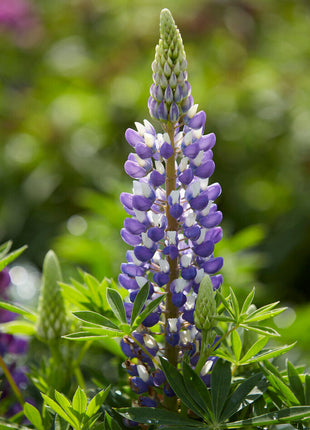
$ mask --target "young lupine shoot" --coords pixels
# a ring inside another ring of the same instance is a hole
[[[38,317],[36,327],[38,337],[44,341],[48,342],[57,340],[68,331],[65,304],[58,282],[62,281],[62,276],[60,266],[56,254],[51,250],[45,256],[43,267],[43,275],[38,307]]]

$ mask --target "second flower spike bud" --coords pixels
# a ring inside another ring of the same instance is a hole
[[[198,295],[196,301],[196,305],[194,314],[194,318],[195,324],[198,329],[207,331],[213,328],[215,322],[213,318],[217,313],[217,308],[211,279],[207,274],[202,280],[199,289]]]
[[[187,65],[185,51],[180,33],[169,10],[163,9],[160,16],[160,39],[156,48],[155,59],[152,65],[154,83],[151,88],[151,96],[148,103],[151,116],[164,122],[176,123],[181,116],[185,115],[194,102],[190,94],[191,90],[188,82],[186,69]]]
[[[62,280],[62,276],[60,266],[56,254],[51,250],[49,250],[45,257],[43,265],[43,272],[40,296],[39,298],[37,327],[37,333],[38,337],[47,342],[58,339],[67,332],[67,323],[65,305],[64,301],[58,282]]]

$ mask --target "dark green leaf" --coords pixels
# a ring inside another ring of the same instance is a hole
[[[117,422],[107,413],[105,414],[104,423],[104,430],[121,430],[121,428]]]
[[[222,411],[228,395],[230,390],[231,380],[231,369],[230,364],[220,359],[216,363],[212,371],[211,378],[211,395],[214,414],[216,419],[219,420]]]
[[[187,390],[195,400],[201,408],[202,410],[206,412],[207,417],[211,420],[210,412],[212,415],[212,406],[211,397],[208,389],[205,384],[197,374],[187,363],[183,362],[183,372],[184,382]]]
[[[34,425],[37,430],[44,430],[44,428],[40,412],[32,405],[26,402],[24,405],[24,413],[28,420]]]
[[[136,318],[141,311],[148,297],[149,293],[149,286],[147,282],[140,290],[137,295],[134,301],[131,318],[131,323],[132,327],[134,323],[136,319]]]
[[[288,361],[287,364],[287,370],[289,381],[290,387],[297,398],[299,400],[300,404],[304,405],[305,403],[305,398],[303,385],[301,381],[300,377],[297,371],[292,364]]]
[[[119,321],[123,323],[127,323],[125,308],[123,302],[122,298],[119,293],[115,290],[110,288],[107,288],[107,300],[114,314]]]
[[[308,374],[306,374],[305,377],[305,402],[308,406],[310,403],[310,375]]]
[[[310,406],[297,406],[289,408],[283,409],[276,412],[272,412],[248,419],[224,424],[228,428],[243,428],[247,426],[259,426],[272,425],[280,423],[286,423],[299,420],[310,417]]]
[[[290,406],[293,405],[298,405],[299,403],[298,399],[296,397],[292,391],[280,378],[268,371],[267,370],[266,375],[271,385],[275,388],[276,392],[284,398],[286,403]]]
[[[184,381],[180,372],[165,359],[160,357],[162,368],[169,383],[171,387],[176,394],[186,406],[199,416],[203,418],[205,414],[203,409],[198,405],[192,397],[190,392],[186,388]]]
[[[187,425],[190,427],[201,427],[202,423],[194,420],[189,419],[174,412],[162,409],[145,407],[141,408],[134,408],[130,407],[128,408],[122,408],[117,410],[119,414],[128,419],[134,421],[141,423],[151,424],[158,425],[158,424],[165,425],[165,424],[178,426],[182,426]]]
[[[163,296],[158,297],[148,304],[145,308],[137,317],[133,326],[132,325],[132,329],[134,329],[141,324],[146,317],[155,310],[162,301],[165,298],[166,294],[161,295]]]
[[[224,421],[238,411],[240,407],[245,400],[248,395],[258,384],[262,379],[262,372],[252,376],[241,383],[228,399],[226,403],[225,407],[221,415],[221,421]],[[261,391],[261,395],[263,394]]]
[[[83,321],[89,323],[101,326],[118,331],[120,330],[120,328],[110,320],[102,315],[98,313],[91,311],[74,311],[76,312],[72,312],[74,316]]]

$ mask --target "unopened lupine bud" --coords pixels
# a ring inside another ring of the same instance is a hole
[[[200,285],[196,302],[196,306],[194,314],[194,319],[196,327],[201,330],[210,330],[214,325],[214,320],[212,317],[216,315],[217,311],[216,303],[212,283],[210,277],[206,275],[203,279]]]
[[[43,275],[40,295],[38,308],[37,333],[40,338],[45,341],[50,341],[60,338],[67,330],[67,326],[65,304],[58,282],[62,280],[61,269],[57,257],[54,252],[50,250],[45,257],[43,265]]]
[[[156,48],[155,59],[152,65],[154,83],[151,88],[151,96],[149,100],[149,108],[151,116],[164,122],[169,121],[175,124],[181,116],[186,114],[188,110],[192,105],[192,98],[190,98],[190,85],[187,80],[187,74],[186,69],[187,65],[185,53],[181,36],[172,16],[168,9],[162,9],[160,17],[160,39]]]

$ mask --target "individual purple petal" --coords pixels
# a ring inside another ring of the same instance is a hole
[[[166,246],[163,250],[164,255],[169,255],[172,260],[173,260],[177,257],[179,253],[178,248],[174,245],[168,245],[170,246]]]
[[[124,242],[131,246],[135,246],[140,244],[141,242],[141,237],[138,235],[131,234],[129,231],[124,228],[122,228],[120,233],[122,238]]]
[[[150,314],[143,320],[142,325],[144,325],[146,327],[152,327],[157,324],[160,318],[160,314],[157,312],[153,312]]]
[[[217,243],[221,240],[223,236],[223,232],[221,227],[215,227],[208,230],[205,237],[205,240],[211,240],[215,243]]]
[[[150,260],[153,256],[155,252],[155,249],[151,249],[144,246],[136,246],[134,249],[134,253],[137,259],[143,262],[146,262]]]
[[[167,397],[174,397],[175,395],[175,393],[169,384],[168,383],[164,385],[164,392]]]
[[[125,302],[124,304],[126,316],[127,322],[129,325],[131,318],[133,306],[133,303]]]
[[[191,93],[191,86],[188,81],[185,81],[185,82],[182,88],[183,94],[183,96],[184,98],[189,96]]]
[[[135,148],[135,146],[139,143],[143,143],[144,141],[142,136],[136,131],[130,128],[128,128],[125,133],[125,137],[127,141],[131,146]]]
[[[137,220],[132,218],[125,218],[124,222],[124,226],[131,234],[135,234],[136,235],[146,231],[146,226]]]
[[[186,280],[191,280],[195,278],[197,273],[197,269],[195,267],[191,266],[184,268],[182,268],[181,273],[181,277]]]
[[[215,164],[213,160],[207,160],[207,162],[202,164],[199,166],[195,168],[194,172],[197,177],[204,179],[209,178],[213,173],[215,169]]]
[[[165,285],[169,282],[169,273],[157,272],[153,275],[153,279],[159,287],[163,287]]]
[[[215,201],[220,195],[222,190],[220,185],[219,183],[215,183],[207,187],[207,192],[209,200]]]
[[[184,310],[183,315],[182,313],[182,317],[183,319],[191,324],[194,324],[194,318],[193,313],[194,315],[194,309],[190,309],[192,310]]]
[[[208,274],[213,274],[219,271],[222,267],[224,262],[222,257],[218,257],[214,258],[210,258],[207,262],[204,263],[203,267],[204,271]]]
[[[181,216],[183,212],[183,208],[182,206],[178,204],[175,204],[169,207],[169,212],[172,217],[176,219],[177,219]]]
[[[211,255],[214,250],[214,243],[211,241],[206,241],[198,245],[195,245],[193,249],[195,253],[201,257],[207,257]]]
[[[133,376],[135,377],[130,378],[129,383],[131,388],[135,393],[139,394],[144,393],[148,391],[149,384],[146,382],[145,382],[139,377]]]
[[[210,150],[214,146],[216,141],[216,137],[214,133],[210,133],[206,135],[205,135],[200,138],[198,142],[201,150],[206,151]]]
[[[196,142],[184,147],[183,152],[184,155],[189,158],[195,158],[198,154],[200,150],[199,144]]]
[[[3,292],[10,284],[10,278],[9,271],[5,268],[1,271],[0,272],[0,292]]]
[[[182,292],[180,293],[172,293],[171,299],[174,306],[178,307],[179,308],[183,306],[186,301],[186,297]]]
[[[158,387],[163,384],[166,380],[166,378],[164,373],[161,369],[157,369],[151,373],[151,377],[150,377],[152,385],[153,385],[156,387]]]
[[[191,168],[188,168],[181,173],[178,178],[181,183],[185,185],[188,185],[192,180],[194,176],[193,172]]]
[[[140,396],[138,400],[138,402],[139,406],[144,407],[157,407],[158,403],[155,399],[152,399],[148,397],[144,396]]]
[[[132,194],[124,192],[122,192],[120,196],[120,200],[122,204],[122,205],[131,210],[133,210],[132,201]]]
[[[200,111],[192,118],[189,120],[188,124],[191,128],[196,129],[200,129],[198,128],[204,127],[206,120],[206,115],[204,111]]]
[[[143,143],[137,143],[135,150],[138,155],[141,159],[144,159],[152,157],[153,153],[152,148],[149,147]]]
[[[145,269],[136,265],[132,263],[122,263],[121,265],[121,269],[122,273],[126,274],[133,277],[138,276],[143,276],[145,272]]]
[[[173,155],[173,149],[170,143],[165,142],[161,145],[160,149],[160,153],[163,158],[168,159]]]
[[[221,211],[216,211],[218,212],[210,213],[208,215],[200,217],[201,216],[197,217],[197,220],[203,227],[210,228],[214,227],[221,223],[223,217]]]
[[[158,112],[157,114],[158,106],[156,100],[155,101],[153,97],[149,97],[148,102],[148,106],[150,114],[153,118],[158,119]]]
[[[182,100],[183,96],[183,92],[182,87],[178,84],[176,87],[174,97],[175,102],[178,103]]]
[[[150,176],[150,183],[155,187],[157,187],[163,185],[165,182],[165,177],[164,175],[159,173],[158,171],[154,170],[153,170]]]
[[[207,206],[208,202],[208,198],[206,194],[201,194],[196,197],[192,198],[189,203],[190,203],[190,206],[195,210],[201,210],[205,208]]]
[[[223,281],[223,276],[220,274],[212,276],[210,278],[212,282],[213,290],[217,290],[222,285]]]
[[[161,101],[158,107],[158,112],[157,110],[158,118],[161,120],[166,121],[168,118],[168,113],[166,104],[162,101]]]
[[[165,91],[164,96],[165,103],[166,102],[171,103],[173,100],[173,93],[171,88],[168,84],[168,86]]]
[[[184,229],[184,235],[188,238],[194,241],[198,239],[200,235],[201,231],[200,227],[196,225],[189,227]]]
[[[147,232],[148,237],[154,242],[157,242],[164,238],[164,230],[158,227],[151,227]]]
[[[190,109],[193,104],[194,101],[192,96],[190,95],[189,97],[184,99],[181,104],[181,106],[183,113],[185,113]]]
[[[180,115],[178,106],[177,105],[174,101],[170,107],[169,112],[169,118],[172,123],[173,121],[173,123],[178,121]]]
[[[144,177],[146,174],[146,169],[138,164],[137,162],[131,160],[127,160],[124,165],[125,172],[131,177],[135,179],[138,179]]]
[[[179,333],[167,333],[166,338],[167,341],[170,345],[175,346],[179,343],[180,337]]]
[[[132,199],[132,203],[135,210],[136,209],[140,211],[146,211],[150,209],[153,203],[154,202],[150,199],[144,196],[140,195],[134,195]]]
[[[133,290],[140,289],[140,288],[135,278],[132,278],[127,275],[123,274],[120,274],[118,278],[119,283],[126,289],[131,290]]]

